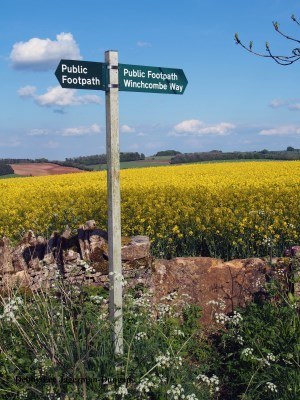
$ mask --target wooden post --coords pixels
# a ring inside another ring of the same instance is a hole
[[[108,234],[109,256],[109,277],[110,281],[109,302],[109,307],[110,319],[112,326],[112,333],[115,351],[115,354],[123,354],[123,314],[122,281],[121,244],[121,222],[120,199],[120,163],[119,140],[119,103],[118,98],[119,90],[118,85],[119,81],[118,76],[118,51],[105,51],[105,60],[108,70],[108,82],[106,94],[106,133],[107,155],[107,178],[108,200]]]

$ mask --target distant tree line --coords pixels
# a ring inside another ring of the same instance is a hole
[[[154,156],[156,157],[161,156],[174,156],[178,154],[181,154],[181,152],[174,150],[164,150],[166,151],[161,151],[157,152]]]
[[[100,154],[102,155],[80,156],[81,157],[66,158],[65,164],[66,163],[74,163],[84,165],[89,165],[106,164],[107,162],[107,158],[106,154]],[[141,154],[137,152],[121,152],[120,155],[120,161],[123,162],[134,161],[145,160],[145,156],[142,152]]]
[[[88,167],[88,166],[74,162],[62,161],[53,160],[55,161],[50,161],[51,163],[65,167],[71,167],[86,171],[93,171],[93,169]]]
[[[31,163],[36,162],[35,160],[31,159],[22,159],[6,158],[2,158],[4,159],[0,159],[0,164],[14,164],[27,163]]]
[[[173,164],[189,163],[202,162],[222,160],[251,160],[255,159],[284,160],[300,160],[300,149],[295,149],[289,146],[286,151],[269,151],[265,149],[261,151],[245,152],[224,152],[215,150],[208,152],[186,153],[182,154],[178,154],[171,158],[170,163]]]
[[[10,165],[2,163],[0,165],[0,176],[4,175],[13,174],[14,174],[14,170],[13,169]]]

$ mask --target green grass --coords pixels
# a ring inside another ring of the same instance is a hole
[[[171,160],[171,156],[160,156],[158,157],[148,157],[144,160],[136,161],[120,162],[120,169],[139,168],[150,167],[161,166],[170,165],[167,163]],[[101,170],[106,170],[108,165],[104,164],[97,164],[95,165],[88,165],[89,168],[91,168],[96,171]]]
[[[9,174],[5,175],[1,175],[0,178],[0,179],[15,178],[20,177],[20,175],[14,174]]]

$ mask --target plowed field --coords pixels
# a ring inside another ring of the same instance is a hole
[[[37,176],[54,175],[83,172],[77,168],[61,166],[56,164],[48,163],[26,163],[22,164],[10,164],[13,169],[15,174],[25,176]]]

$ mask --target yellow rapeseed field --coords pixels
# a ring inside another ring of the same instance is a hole
[[[151,236],[154,252],[162,256],[204,254],[228,258],[255,255],[266,255],[272,250],[274,254],[280,254],[286,246],[299,243],[300,217],[300,162],[252,162],[201,164],[121,170],[122,221],[122,235],[144,234]],[[106,172],[89,172],[80,174],[40,177],[34,177],[0,180],[0,234],[17,240],[25,230],[32,229],[38,234],[49,236],[53,230],[63,230],[66,224],[75,229],[86,220],[95,219],[101,228],[106,229],[107,214],[106,193]]]

